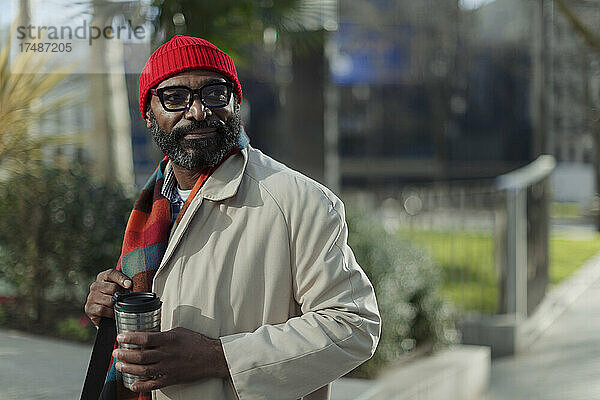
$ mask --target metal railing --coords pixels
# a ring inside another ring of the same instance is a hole
[[[549,155],[543,155],[528,165],[513,172],[498,177],[496,181],[496,188],[506,193],[506,220],[505,239],[502,253],[505,254],[503,269],[506,278],[502,290],[503,295],[504,313],[514,313],[525,318],[537,306],[544,296],[548,280],[549,200],[549,190],[548,178],[555,167],[555,159]],[[530,285],[535,291],[530,295]]]
[[[493,314],[515,313],[525,317],[542,300],[548,280],[549,176],[555,165],[554,157],[542,156],[531,163],[517,170],[493,179],[476,181],[419,184],[406,187],[398,198],[384,201],[381,208],[384,223],[417,245],[424,247],[441,266],[446,294],[455,302],[464,313]]]

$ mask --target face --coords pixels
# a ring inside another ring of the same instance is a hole
[[[233,95],[227,106],[218,108],[206,108],[201,102],[199,96],[195,95],[192,105],[187,110],[173,112],[164,110],[158,96],[152,96],[149,109],[147,113],[147,124],[157,145],[172,162],[186,169],[195,170],[214,166],[227,154],[234,148],[237,143],[241,129],[239,106]],[[185,86],[196,89],[207,83],[227,81],[222,75],[211,71],[202,71],[198,70],[181,73],[163,81],[158,85],[157,89],[169,86]]]

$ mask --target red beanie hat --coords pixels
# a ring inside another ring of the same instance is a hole
[[[145,111],[151,89],[162,81],[181,72],[192,70],[210,70],[221,74],[233,83],[235,92],[241,103],[242,97],[242,90],[233,61],[228,55],[206,40],[195,37],[177,35],[161,46],[150,56],[141,73],[139,84],[139,94],[140,110],[143,118],[146,119]]]

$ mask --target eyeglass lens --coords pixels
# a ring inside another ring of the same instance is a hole
[[[219,107],[226,106],[228,102],[228,87],[225,85],[217,85],[204,86],[201,90],[200,95],[202,103],[209,107]],[[167,88],[162,92],[163,102],[166,107],[172,109],[188,107],[192,94],[192,90],[188,88],[179,88]]]

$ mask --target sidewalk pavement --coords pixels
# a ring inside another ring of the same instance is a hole
[[[597,273],[600,268],[600,258],[595,255],[593,264],[586,267],[588,274],[579,276],[596,276],[592,281],[579,280],[582,292],[576,299],[529,348],[513,357],[497,359],[492,363],[490,390],[485,400],[587,400],[600,399],[600,280]],[[577,285],[570,290],[578,290]]]
[[[53,400],[78,399],[86,372],[91,349],[91,345],[79,345],[59,340],[25,334],[9,330],[0,330],[0,400]]]

